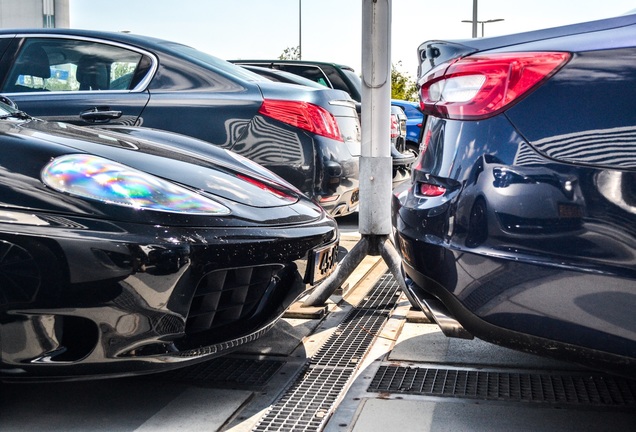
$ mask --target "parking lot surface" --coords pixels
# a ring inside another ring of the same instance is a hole
[[[297,307],[264,338],[226,356],[202,364],[169,373],[108,380],[46,383],[3,383],[0,398],[0,430],[5,431],[303,431],[511,431],[636,431],[636,383],[567,364],[512,351],[477,340],[448,339],[420,313],[413,312],[380,258],[368,256],[322,310],[303,311]],[[360,237],[346,219],[342,231],[342,245],[350,249]]]

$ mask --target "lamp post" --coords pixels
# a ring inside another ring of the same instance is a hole
[[[299,0],[299,34],[298,55],[298,60],[302,60],[302,0]]]
[[[493,19],[481,21],[479,20],[462,20],[462,22],[475,24],[477,23],[481,24],[481,37],[484,37],[484,26],[486,23],[490,23],[495,22],[504,21],[504,19],[499,18],[497,19]],[[475,26],[473,26],[473,38],[477,37],[475,29]]]

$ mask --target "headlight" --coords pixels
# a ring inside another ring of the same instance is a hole
[[[82,154],[76,154],[57,157],[42,169],[42,181],[48,186],[55,190],[77,196],[106,203],[138,209],[145,209],[164,212],[206,215],[225,215],[230,213],[228,208],[214,201],[178,185],[138,170],[97,156]]]

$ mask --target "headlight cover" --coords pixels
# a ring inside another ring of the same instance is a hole
[[[226,215],[230,213],[229,209],[221,204],[176,184],[113,161],[93,155],[83,154],[72,154],[55,158],[42,169],[41,177],[44,184],[57,191],[84,198],[135,209],[144,209],[163,212],[196,215]]]

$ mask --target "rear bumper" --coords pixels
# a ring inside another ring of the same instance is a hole
[[[629,312],[631,306],[616,302],[633,298],[633,281],[607,275],[595,275],[545,266],[523,259],[509,259],[481,253],[453,250],[445,246],[426,243],[425,239],[407,238],[399,232],[395,235],[399,251],[403,258],[403,267],[411,297],[416,298],[429,318],[435,321],[447,336],[466,338],[473,336],[509,348],[572,362],[626,376],[636,377],[636,330]]]

